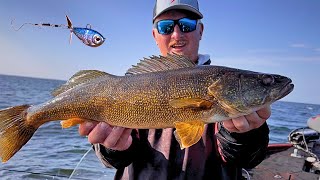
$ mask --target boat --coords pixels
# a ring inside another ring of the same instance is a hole
[[[288,143],[277,143],[269,144],[267,152],[267,158],[257,166],[255,168],[251,169],[244,170],[243,177],[248,180],[268,180],[272,179],[289,180],[319,180],[320,178],[320,115],[312,117],[308,120],[308,127],[299,128],[292,131],[288,136]]]

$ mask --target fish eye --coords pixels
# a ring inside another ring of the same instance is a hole
[[[95,44],[98,44],[102,42],[102,37],[101,37],[98,35],[94,35],[93,40]]]
[[[95,37],[95,41],[99,42],[101,39],[99,37]]]
[[[265,85],[269,86],[274,84],[275,80],[273,76],[268,74],[266,74],[262,76],[262,83]]]

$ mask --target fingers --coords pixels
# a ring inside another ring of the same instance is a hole
[[[271,116],[271,107],[269,106],[266,107],[261,109],[257,111],[258,116],[261,118],[266,120],[267,119]]]
[[[92,144],[101,144],[107,148],[115,150],[119,150],[119,151],[128,149],[132,143],[132,139],[131,135],[132,129],[125,128],[121,127],[114,127],[106,123],[102,122],[98,123],[99,122],[86,122],[79,125],[79,134],[83,136],[88,136],[88,141]]]
[[[80,125],[78,130],[80,135],[83,136],[87,136],[93,129],[98,123],[99,122],[87,122],[80,124]]]
[[[131,135],[132,129],[130,129],[119,127],[115,127],[111,133],[110,133],[109,137],[115,137],[113,138],[106,138],[104,142],[103,141],[103,145],[107,148],[115,150],[124,150],[129,148],[132,142],[132,138]]]
[[[223,126],[230,132],[242,133],[250,131],[250,130],[258,128],[264,124],[267,119],[271,116],[271,110],[270,106],[268,106],[266,107],[261,109],[248,115],[242,116],[229,120],[223,122]]]
[[[237,118],[236,118],[226,121],[223,122],[223,126],[230,132],[234,132],[241,133],[246,132],[250,130],[251,130],[249,122],[246,120],[245,116],[241,116]]]
[[[107,137],[108,139],[109,134],[112,132],[113,128],[113,127],[106,123],[100,122],[100,123],[96,125],[93,129],[88,135],[88,141],[93,144],[102,143],[104,142]]]
[[[263,119],[256,113],[258,112],[254,112],[248,115],[245,115],[243,119],[248,122],[249,126],[250,131],[252,129],[254,129],[260,127],[265,121],[265,119]]]
[[[227,120],[222,122],[223,127],[229,131],[230,132],[237,132],[238,130],[233,123],[232,119]]]

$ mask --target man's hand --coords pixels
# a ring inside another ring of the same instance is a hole
[[[238,118],[227,120],[228,121],[223,121],[223,127],[230,132],[242,133],[247,132],[254,129],[258,128],[264,124],[267,119],[271,116],[271,110],[270,106],[268,106],[266,107],[261,109],[248,115],[238,117]]]
[[[132,129],[129,129],[121,127],[112,126],[106,123],[102,122],[98,123],[92,122],[86,122],[79,125],[79,134],[83,136],[88,136],[88,141],[93,144],[97,144],[98,143],[109,149],[121,151],[128,149],[132,143],[132,139],[131,135]]]

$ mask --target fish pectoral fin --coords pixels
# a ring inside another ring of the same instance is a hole
[[[69,128],[78,124],[80,124],[86,121],[86,120],[78,118],[73,118],[65,120],[64,120],[60,122],[60,123],[63,129],[64,128]]]
[[[213,104],[213,103],[207,100],[202,99],[198,98],[188,98],[184,99],[177,99],[169,101],[169,105],[175,108],[192,108],[209,109]]]
[[[204,130],[204,123],[201,121],[192,121],[188,122],[175,122],[174,124],[176,129],[174,132],[175,137],[178,142],[179,142],[181,150],[182,149],[187,148],[195,144],[200,140]]]

